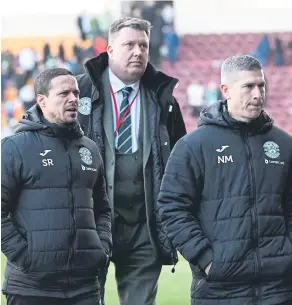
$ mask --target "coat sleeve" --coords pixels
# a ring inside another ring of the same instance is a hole
[[[173,109],[171,109],[172,115],[170,116],[171,118],[172,119],[168,121],[168,130],[170,137],[170,148],[172,149],[178,140],[183,137],[186,133],[186,129],[182,114],[178,103],[174,97],[173,98]]]
[[[109,255],[111,251],[112,247],[111,219],[111,210],[108,196],[106,190],[106,186],[104,174],[104,168],[102,159],[99,153],[100,167],[98,177],[94,187],[93,194],[95,214],[95,218],[97,230],[99,236],[105,251]]]
[[[158,200],[158,206],[162,221],[168,235],[173,244],[186,260],[195,265],[199,265],[203,270],[212,261],[213,253],[210,243],[206,237],[200,225],[200,222],[196,215],[195,211],[199,209],[200,197],[203,186],[203,175],[194,155],[190,150],[184,138],[177,142],[168,161],[162,183]]]
[[[20,188],[22,183],[21,176],[22,161],[18,149],[12,140],[6,138],[1,141],[1,154],[2,152],[1,161],[1,250],[8,260],[19,267],[23,267],[25,261],[27,249],[27,241],[23,235],[20,232],[11,215],[16,206],[21,189]]]

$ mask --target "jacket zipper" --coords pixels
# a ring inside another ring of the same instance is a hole
[[[251,209],[252,215],[252,222],[253,226],[252,230],[253,234],[252,243],[254,247],[255,270],[255,276],[260,273],[259,255],[258,250],[258,226],[257,217],[256,196],[256,191],[255,176],[254,169],[252,163],[252,155],[247,133],[245,133],[244,140],[247,149],[248,159],[249,177],[251,189],[250,187],[250,197],[252,201],[252,205]],[[259,287],[255,286],[255,291],[254,289],[255,297],[257,300],[259,297]]]
[[[73,196],[72,189],[72,162],[68,147],[68,143],[67,139],[65,143],[66,152],[68,156],[69,163],[68,176],[68,183],[69,197],[69,201],[70,213],[72,217],[72,225],[70,228],[69,248],[68,269],[68,285],[70,285],[70,275],[72,268],[74,257],[74,249],[73,251],[74,242],[76,235],[76,224],[75,209]]]

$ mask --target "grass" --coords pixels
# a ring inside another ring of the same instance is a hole
[[[189,266],[181,257],[180,260],[176,267],[176,272],[173,274],[171,271],[172,266],[167,266],[163,267],[162,273],[159,282],[158,294],[157,299],[157,305],[190,305],[190,294],[191,276],[191,272]],[[117,294],[116,286],[114,276],[114,267],[111,265],[109,272],[107,281],[106,286],[106,305],[119,305]],[[1,263],[1,267],[2,281],[5,268],[5,258],[6,257],[2,256]],[[1,304],[6,305],[6,299],[2,294]]]

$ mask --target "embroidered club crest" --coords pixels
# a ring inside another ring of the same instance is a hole
[[[91,165],[92,163],[92,157],[91,152],[85,147],[83,147],[79,149],[79,153],[82,161],[83,162],[88,165]]]
[[[263,146],[265,154],[270,158],[274,159],[279,157],[280,156],[280,152],[279,145],[272,141],[266,141]]]

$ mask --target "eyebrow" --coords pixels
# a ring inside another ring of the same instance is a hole
[[[136,43],[138,41],[134,40],[127,40],[122,44],[132,43]],[[139,39],[138,42],[138,43],[142,43],[147,44],[147,41],[143,39],[144,40]]]
[[[247,82],[241,85],[243,86],[252,85],[252,86],[259,85],[257,86],[262,86],[266,85],[266,82],[265,81],[261,82],[258,84],[254,82]]]
[[[58,93],[60,94],[67,93],[71,92],[71,90],[63,90]],[[73,93],[76,93],[80,94],[80,92],[77,88],[76,90],[73,90]]]

